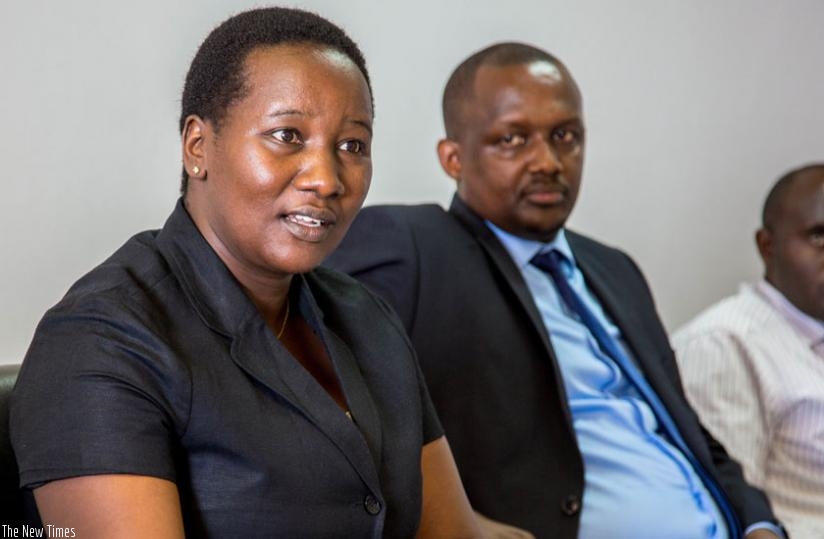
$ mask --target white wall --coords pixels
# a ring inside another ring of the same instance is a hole
[[[498,40],[523,40],[545,48],[565,60],[583,89],[588,126],[588,149],[583,191],[571,224],[629,251],[646,270],[667,326],[673,328],[716,299],[733,291],[737,282],[760,274],[752,239],[764,193],[777,175],[797,164],[824,158],[824,3],[817,0],[633,1],[590,0],[422,1],[412,2],[314,0],[297,4],[320,13],[343,25],[364,49],[373,77],[377,106],[374,180],[369,202],[448,202],[453,186],[437,165],[433,148],[441,132],[438,100],[449,71],[469,53]],[[256,3],[230,0],[24,2],[3,0],[0,9],[0,172],[4,195],[0,201],[0,363],[20,361],[40,315],[60,298],[70,284],[138,230],[160,227],[177,197],[179,163],[177,121],[179,94],[187,65],[200,41],[222,18]]]

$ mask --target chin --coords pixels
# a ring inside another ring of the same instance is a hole
[[[563,226],[563,222],[559,224],[557,223],[550,224],[552,225],[543,224],[534,227],[530,229],[528,239],[530,239],[542,242],[547,242],[552,241]]]

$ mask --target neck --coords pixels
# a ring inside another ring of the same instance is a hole
[[[250,286],[247,282],[241,281],[242,287],[263,317],[267,324],[277,332],[283,320],[292,276],[290,274],[281,281],[276,282],[254,283]]]

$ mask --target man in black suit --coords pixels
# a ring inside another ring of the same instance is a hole
[[[527,529],[539,537],[594,537],[673,538],[778,537],[781,533],[764,494],[745,483],[739,467],[701,425],[684,398],[672,352],[645,280],[634,262],[624,253],[563,228],[578,194],[584,154],[584,127],[579,89],[564,64],[544,51],[523,44],[505,43],[486,48],[464,61],[451,76],[445,90],[443,104],[446,138],[437,145],[442,168],[457,182],[457,192],[448,213],[436,205],[371,207],[362,211],[340,248],[327,262],[365,282],[393,304],[410,334],[472,503],[479,513]]]

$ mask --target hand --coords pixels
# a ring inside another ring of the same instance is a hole
[[[766,529],[757,529],[747,534],[745,539],[784,539],[776,534]]]
[[[529,532],[513,526],[489,519],[476,511],[475,514],[486,539],[534,539],[534,536]],[[767,539],[757,537],[754,539]],[[753,539],[749,537],[746,539]]]

